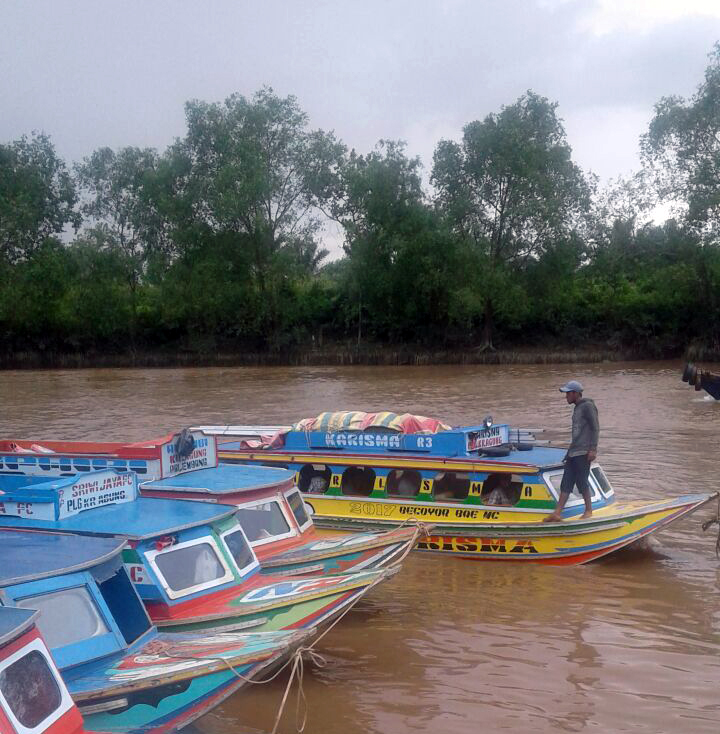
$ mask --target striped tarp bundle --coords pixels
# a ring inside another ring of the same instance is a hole
[[[297,431],[337,432],[344,431],[361,431],[380,428],[403,433],[435,433],[442,431],[451,430],[450,426],[436,419],[404,413],[400,414],[388,411],[376,412],[350,411],[339,411],[335,412],[324,412],[313,418],[306,418],[293,425],[292,430]]]

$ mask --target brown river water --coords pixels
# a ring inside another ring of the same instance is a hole
[[[325,734],[432,732],[454,734],[498,731],[523,732],[718,732],[720,728],[720,563],[714,553],[715,531],[703,534],[699,525],[716,511],[709,505],[639,547],[583,567],[557,568],[529,564],[481,563],[412,553],[395,579],[374,589],[319,644],[325,667],[306,666],[302,682],[308,705],[306,733]],[[407,411],[441,418],[453,424],[474,423],[490,412],[497,422],[549,430],[546,436],[561,442],[568,435],[571,411],[557,387],[573,377],[585,383],[585,395],[596,399],[602,424],[599,457],[620,498],[656,498],[690,491],[717,491],[720,403],[680,382],[681,362],[588,365],[189,369],[2,372],[0,383],[3,437],[143,440],[194,423],[285,423],[326,410],[350,409]],[[286,679],[242,690],[195,725],[204,734],[271,731]],[[293,693],[281,723],[281,732],[295,732],[295,697]]]

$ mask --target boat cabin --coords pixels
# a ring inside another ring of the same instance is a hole
[[[108,469],[120,472],[134,472],[142,479],[160,479],[195,470],[217,467],[218,463],[215,438],[200,431],[185,431],[175,434],[144,442],[130,443],[115,442],[44,441],[5,439],[0,441],[0,475],[57,476],[66,476]]]
[[[224,464],[216,469],[199,470],[161,479],[141,481],[140,488],[142,496],[160,498],[170,495],[195,500],[220,502],[237,505],[237,517],[251,545],[257,552],[269,546],[277,550],[294,547],[303,535],[312,532],[313,524],[294,479],[294,473],[285,469]]]
[[[1,477],[0,525],[7,527],[30,528],[102,537],[116,537],[129,544],[123,554],[126,570],[153,617],[168,616],[173,605],[232,588],[258,573],[259,563],[236,517],[237,507],[213,503],[138,497],[136,474],[107,470],[49,480],[34,477],[14,477],[16,488],[10,488],[5,478]]]
[[[40,611],[37,625],[49,647],[60,670],[69,670],[106,656],[119,655],[154,630],[143,605],[135,592],[122,563],[123,538],[86,538],[77,536],[10,530],[0,530],[0,592],[3,605]]]
[[[133,444],[50,441],[0,441],[0,482],[6,477],[68,477],[108,469],[121,473],[130,472],[137,474],[142,496],[161,498],[169,496],[239,505],[238,517],[251,545],[261,553],[271,545],[274,552],[285,550],[298,544],[303,536],[312,533],[313,523],[306,510],[300,493],[295,483],[295,474],[287,469],[218,464],[215,438],[193,430],[185,435],[192,448],[186,459],[178,459],[178,442],[182,434],[171,435],[157,440]],[[18,486],[24,481],[18,478]]]
[[[0,606],[0,732],[11,734],[80,734],[84,732],[82,718],[67,689],[37,628],[39,612],[29,609]]]
[[[100,537],[119,537],[128,543],[123,555],[126,569],[155,624],[185,632],[224,626],[222,630],[309,628],[339,612],[383,578],[389,578],[397,568],[343,573],[329,578],[289,579],[280,573],[269,582],[260,572],[260,564],[239,523],[236,506],[179,499],[161,499],[137,496],[137,476],[132,473],[109,470],[49,480],[38,477],[0,477],[0,527],[27,528]]]
[[[309,504],[319,497],[411,503],[437,503],[454,507],[470,506],[474,509],[531,511],[553,509],[557,503],[565,453],[563,449],[536,445],[526,432],[515,431],[506,425],[463,427],[428,435],[371,431],[309,432],[291,430],[286,432],[283,447],[263,448],[243,448],[243,441],[224,434],[219,436],[218,454],[222,461],[286,467],[295,471],[297,484]],[[590,479],[593,505],[598,508],[614,500],[613,489],[600,466],[593,464]],[[566,515],[582,511],[583,499],[574,493],[567,504]]]

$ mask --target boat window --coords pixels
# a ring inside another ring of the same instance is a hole
[[[522,481],[517,481],[513,474],[497,472],[489,474],[483,483],[481,494],[481,499],[484,505],[499,506],[513,506],[519,501],[522,491]]]
[[[544,472],[543,476],[546,484],[554,490],[555,497],[559,499],[561,483],[563,474],[563,469],[560,469],[547,472]],[[566,506],[571,506],[583,503],[585,501],[575,488],[570,494]],[[592,481],[590,482],[591,496],[591,501],[593,502],[600,499],[599,491]]]
[[[324,465],[304,465],[299,474],[298,487],[302,492],[307,492],[317,494],[321,494],[326,492],[330,485],[331,477],[331,470]]]
[[[255,555],[247,540],[243,531],[240,527],[236,527],[222,534],[222,537],[241,574],[253,566],[258,565]]]
[[[550,472],[545,473],[544,477],[547,483],[555,490],[555,494],[559,496],[561,483],[563,472],[561,469],[560,471]]]
[[[304,503],[300,494],[297,490],[287,493],[288,502],[297,523],[301,530],[313,523],[306,510]]]
[[[106,580],[98,583],[99,590],[112,615],[115,620],[126,643],[130,645],[147,631],[152,626],[142,602],[139,598],[124,568],[120,568],[116,573]]]
[[[278,501],[272,500],[249,505],[241,505],[238,510],[237,517],[250,543],[254,545],[293,535],[289,524]]]
[[[91,638],[100,636],[110,633],[104,620],[86,587],[82,586],[32,596],[17,600],[16,605],[22,608],[39,610],[40,614],[37,625],[47,644],[51,649],[62,647]]]
[[[353,496],[362,496],[369,497],[373,490],[375,477],[375,473],[371,468],[350,467],[342,474],[342,491],[344,495]]]
[[[232,572],[223,563],[211,542],[205,540],[193,541],[162,551],[151,551],[145,554],[162,576],[170,590],[169,596],[176,596],[206,589],[223,582],[233,580]]]
[[[600,466],[592,466],[591,471],[592,475],[596,482],[599,486],[603,494],[607,497],[613,495],[614,491],[606,475]]]
[[[420,472],[416,470],[394,470],[389,473],[387,480],[387,492],[390,497],[414,497],[420,490],[422,478]]]
[[[435,476],[433,484],[433,495],[437,500],[444,501],[463,501],[468,497],[470,486],[470,479],[468,473],[442,472]]]
[[[31,649],[0,671],[0,692],[10,711],[19,724],[29,731],[37,729],[63,705],[63,695],[56,677],[45,655],[38,649]]]

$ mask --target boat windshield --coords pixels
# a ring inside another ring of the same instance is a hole
[[[124,567],[120,568],[116,573],[104,580],[97,580],[99,590],[127,644],[131,644],[150,629],[152,625],[142,602],[138,597]]]
[[[47,719],[56,720],[62,712],[71,706],[63,692],[46,656],[41,648],[41,643],[37,639],[33,645],[22,649],[18,656],[14,655],[0,663],[0,692],[9,709],[9,714],[26,730],[31,731],[36,729],[41,730],[53,723]]]
[[[553,471],[544,472],[543,476],[547,485],[554,490],[554,495],[559,499],[561,483],[563,474],[563,469],[551,470]],[[570,494],[566,506],[575,506],[584,502],[582,496],[575,490]],[[595,502],[601,499],[600,493],[595,483],[591,479],[590,483],[591,495],[591,501]]]
[[[50,649],[58,648],[107,634],[109,630],[92,597],[85,586],[81,586],[27,597],[15,601],[20,608],[39,610],[38,628]]]
[[[206,537],[176,545],[166,550],[149,552],[145,554],[161,576],[168,588],[168,595],[172,598],[212,588],[234,579],[232,572],[220,556],[212,538]]]
[[[278,500],[262,501],[262,502],[239,506],[237,517],[251,545],[260,545],[282,538],[292,536],[294,534]]]
[[[224,533],[221,536],[227,548],[234,560],[242,576],[252,568],[258,565],[257,559],[241,527],[237,526]]]
[[[595,465],[591,469],[591,473],[602,493],[607,497],[613,495],[614,491],[606,475],[600,466]]]
[[[303,500],[298,490],[294,490],[286,496],[296,521],[301,530],[304,530],[312,524],[312,520],[307,513]]]

